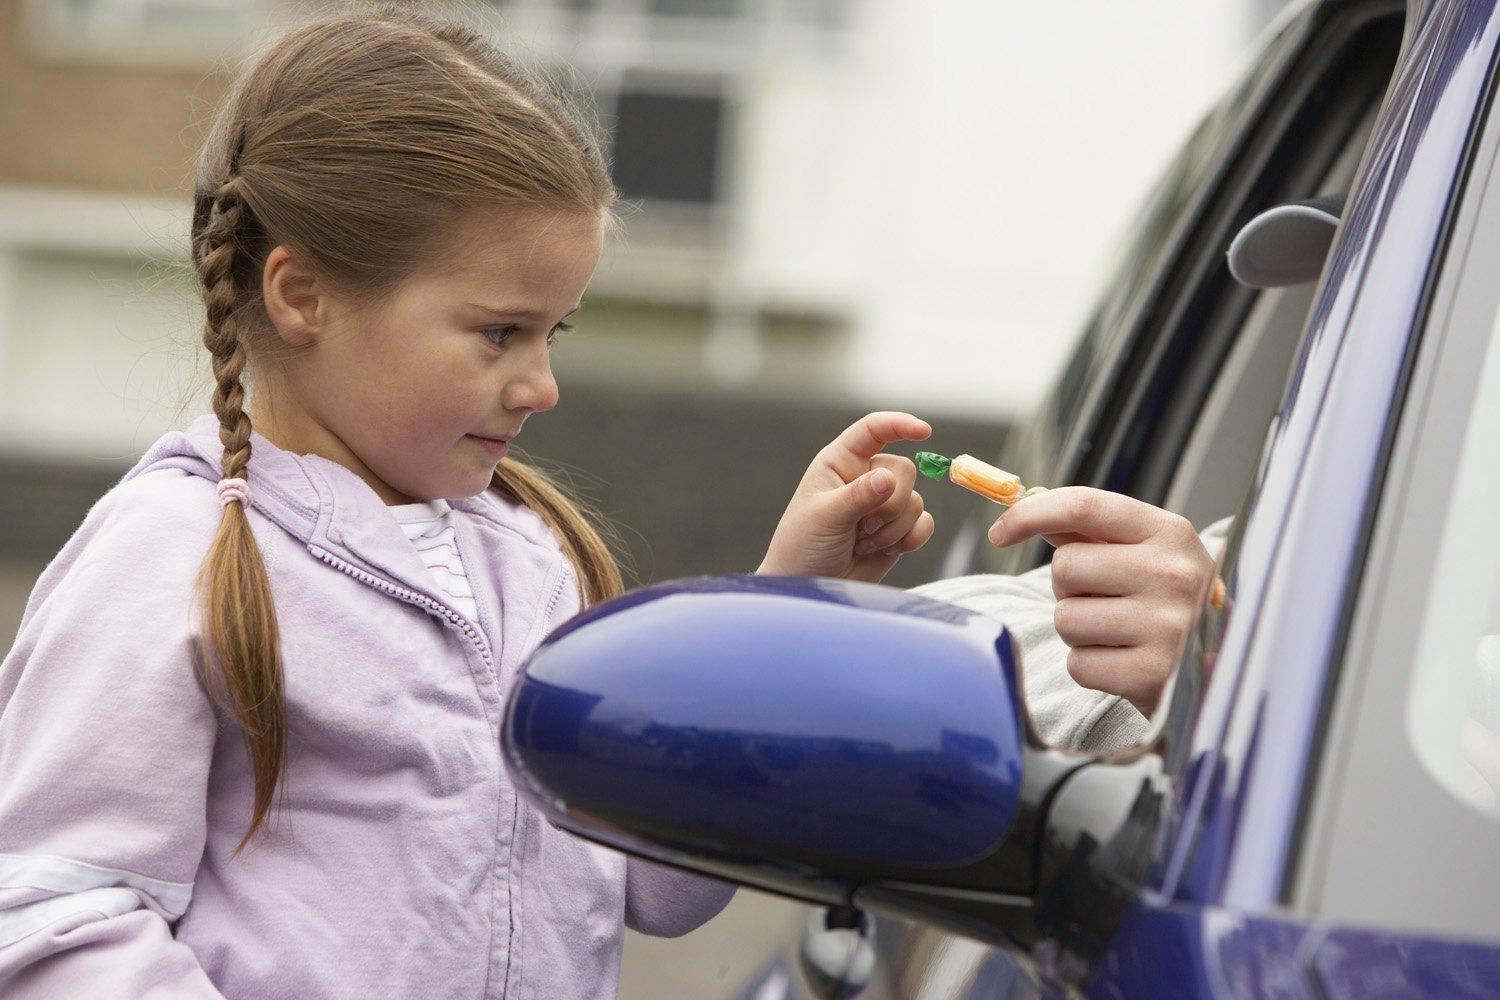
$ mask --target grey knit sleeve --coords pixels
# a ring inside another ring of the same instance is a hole
[[[1048,565],[1017,576],[982,574],[937,581],[914,589],[914,593],[967,608],[999,620],[1010,631],[1020,655],[1024,698],[1034,726],[1050,746],[1104,753],[1136,744],[1145,736],[1150,722],[1123,697],[1082,687],[1067,672],[1068,647],[1057,634],[1053,620],[1056,604]],[[1219,556],[1231,519],[1226,517],[1199,534],[1210,555]]]

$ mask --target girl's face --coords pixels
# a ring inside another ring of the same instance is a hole
[[[255,428],[281,447],[338,461],[358,474],[389,504],[477,495],[489,486],[491,473],[531,414],[551,409],[559,399],[548,356],[552,338],[578,305],[602,252],[603,218],[534,208],[475,213],[461,224],[439,259],[372,303],[324,289],[311,296],[317,307],[304,348],[280,369],[250,412]],[[296,342],[297,322],[279,322],[268,290],[267,306],[283,338]],[[307,318],[306,299],[302,309],[284,315]]]

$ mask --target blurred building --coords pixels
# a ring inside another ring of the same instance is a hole
[[[1130,209],[1177,139],[1231,73],[1250,26],[1268,16],[1266,0],[1125,4],[1089,0],[1063,5],[887,0],[513,0],[478,9],[525,61],[574,68],[569,80],[591,96],[611,137],[615,177],[626,198],[624,237],[609,249],[574,336],[559,348],[558,369],[570,401],[585,393],[638,408],[681,393],[710,403],[692,407],[720,445],[744,428],[712,426],[713,400],[758,401],[774,414],[828,410],[787,448],[826,438],[844,418],[870,407],[911,409],[947,427],[962,427],[993,453],[997,429],[1026,409],[1055,368]],[[0,0],[0,469],[0,515],[39,506],[7,482],[106,484],[164,429],[205,408],[195,285],[184,265],[192,159],[235,66],[284,25],[323,5],[280,0]],[[0,560],[34,567],[56,546],[58,525],[44,519],[0,536]],[[769,471],[782,494],[810,450]],[[562,460],[610,481],[585,451]],[[66,524],[78,511],[55,503],[47,506]],[[547,419],[562,435],[567,407]]]

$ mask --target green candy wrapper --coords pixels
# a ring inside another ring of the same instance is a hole
[[[952,461],[953,460],[940,454],[931,452],[918,452],[915,458],[918,469],[924,476],[934,479],[942,479],[947,477]]]

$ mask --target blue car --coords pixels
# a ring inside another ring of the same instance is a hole
[[[524,790],[559,826],[622,849],[817,904],[800,961],[780,962],[747,996],[986,997],[1041,995],[1338,998],[1500,996],[1500,306],[1500,112],[1492,111],[1500,49],[1500,0],[1325,0],[1298,5],[1279,22],[1246,74],[1197,129],[1150,201],[1074,357],[1038,414],[1001,459],[1028,482],[1091,484],[1129,493],[1205,523],[1235,515],[1221,569],[1228,593],[1222,611],[1206,611],[1143,746],[1104,756],[1044,746],[1026,721],[1023,657],[1000,622],[883,586],[743,577],[683,581],[636,592],[580,615],[539,649],[509,703],[505,753]],[[1250,289],[1225,264],[1238,235],[1266,268],[1312,269]],[[1037,547],[981,556],[983,568],[1016,572],[1047,558]],[[1322,196],[1323,239],[1296,204]]]

